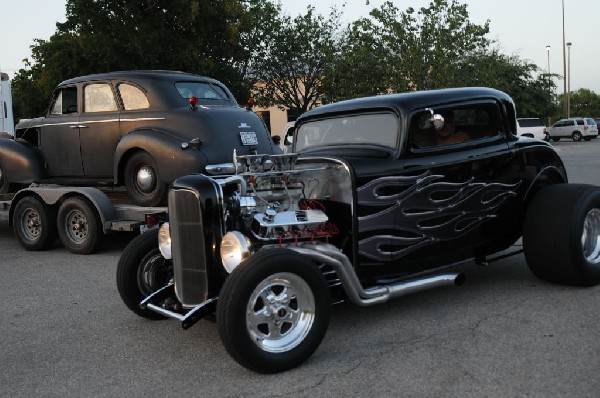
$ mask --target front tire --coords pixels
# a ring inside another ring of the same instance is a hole
[[[57,235],[56,218],[56,212],[55,208],[46,204],[33,196],[25,196],[17,202],[13,216],[13,229],[22,247],[30,251],[38,251],[50,248],[56,240]]]
[[[544,188],[536,194],[528,208],[525,219],[523,239],[524,251],[527,263],[532,272],[541,279],[551,282],[579,286],[592,286],[600,283],[600,188],[583,184],[559,184]]]
[[[65,200],[59,208],[57,220],[59,237],[62,243],[71,253],[78,254],[89,254],[95,251],[100,246],[103,233],[100,227],[101,223],[94,209],[83,198],[74,197]]]
[[[136,237],[126,247],[118,262],[116,275],[118,291],[124,303],[131,311],[144,318],[156,320],[166,318],[150,310],[140,308],[141,301],[170,282],[173,276],[172,262],[162,256],[158,248],[158,229],[154,229]]]
[[[152,156],[146,152],[137,152],[130,157],[125,166],[124,179],[125,188],[129,196],[138,204],[142,206],[158,206],[164,204],[166,196],[166,185],[160,179],[156,162]]]
[[[552,141],[557,142],[560,140],[560,137],[551,137]]]
[[[324,337],[329,321],[331,302],[328,287],[321,272],[313,262],[291,251],[283,249],[268,249],[253,255],[237,267],[227,278],[221,290],[217,307],[217,324],[220,337],[226,349],[236,362],[251,370],[262,373],[276,373],[296,367],[312,355]]]

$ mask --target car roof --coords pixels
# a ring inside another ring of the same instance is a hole
[[[362,98],[348,100],[321,106],[313,109],[305,113],[298,118],[298,122],[302,121],[308,118],[318,117],[324,115],[336,112],[346,112],[370,109],[395,109],[399,111],[409,112],[415,109],[434,106],[442,106],[453,103],[464,101],[480,99],[493,99],[508,102],[514,106],[512,99],[505,93],[495,89],[482,87],[468,87],[466,88],[456,88],[388,94]]]
[[[219,84],[219,86],[223,84],[214,79],[207,77],[184,72],[176,71],[152,70],[132,70],[130,71],[119,71],[86,75],[66,80],[60,83],[59,86],[69,84],[98,80],[127,80],[146,79],[150,78],[154,80],[174,81],[189,80],[195,80]]]

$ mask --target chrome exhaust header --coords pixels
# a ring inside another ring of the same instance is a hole
[[[383,303],[391,299],[440,286],[460,285],[464,283],[464,275],[460,273],[449,273],[436,275],[410,280],[376,286],[365,289],[360,282],[348,258],[333,245],[322,243],[285,247],[305,256],[318,263],[326,264],[335,270],[350,301],[359,306],[368,306]]]

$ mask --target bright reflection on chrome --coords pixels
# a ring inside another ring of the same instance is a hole
[[[161,253],[165,259],[172,259],[171,241],[170,232],[170,227],[168,222],[166,222],[161,225],[159,229],[158,240],[158,246]]]
[[[231,273],[243,260],[249,256],[251,249],[251,243],[248,238],[238,231],[232,231],[227,233],[226,233],[221,242],[220,252],[222,264],[228,273]]]
[[[593,209],[588,212],[585,218],[581,240],[582,244],[583,254],[586,259],[589,263],[596,264],[600,264],[600,209]]]

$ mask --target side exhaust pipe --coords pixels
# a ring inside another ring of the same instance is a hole
[[[365,289],[360,282],[348,258],[334,246],[329,244],[311,244],[307,245],[290,247],[288,248],[308,257],[317,263],[325,264],[332,267],[336,272],[341,282],[343,287],[351,302],[359,306],[368,306],[383,303],[391,299],[440,286],[458,286],[464,284],[465,278],[462,273],[450,273],[437,275],[405,281],[376,286]]]

